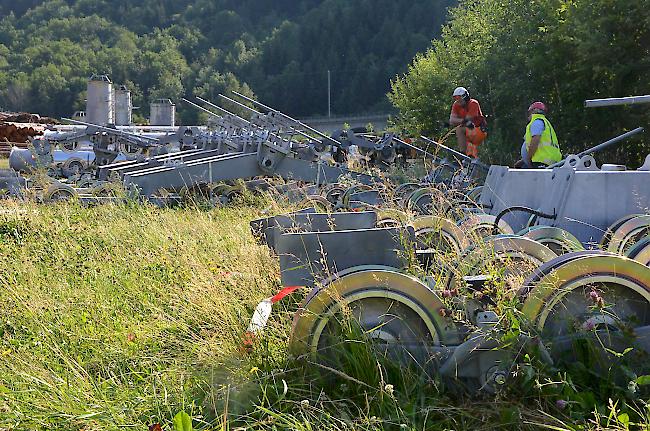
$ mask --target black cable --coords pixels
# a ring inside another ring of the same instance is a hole
[[[511,206],[513,207],[508,207],[502,210],[496,217],[492,231],[492,235],[497,235],[499,231],[498,226],[501,219],[504,215],[510,213],[510,212],[521,211],[530,213],[539,217],[544,218],[555,220],[557,218],[556,214],[548,214],[528,207],[522,206]]]

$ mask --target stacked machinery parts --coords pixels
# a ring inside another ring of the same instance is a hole
[[[388,359],[473,391],[493,392],[511,380],[519,351],[534,350],[545,363],[555,366],[578,359],[577,345],[591,342],[594,369],[622,362],[638,374],[645,373],[643,358],[650,352],[650,219],[650,156],[637,171],[617,165],[598,166],[590,154],[642,129],[634,130],[544,170],[517,170],[502,166],[487,167],[441,145],[446,159],[430,155],[438,167],[423,181],[393,188],[368,175],[350,171],[334,163],[353,145],[369,160],[381,166],[394,162],[404,142],[389,134],[376,140],[350,130],[329,137],[278,111],[235,92],[244,103],[226,98],[251,114],[248,120],[199,98],[201,102],[220,113],[186,101],[213,116],[211,130],[183,126],[172,133],[145,135],[87,123],[85,129],[64,133],[47,133],[27,151],[13,150],[10,165],[25,173],[40,165],[66,179],[41,186],[48,200],[90,196],[96,199],[110,197],[112,181],[152,202],[168,202],[184,195],[199,195],[222,201],[238,191],[222,181],[280,176],[288,183],[274,186],[264,179],[249,180],[247,187],[274,189],[317,209],[252,221],[254,236],[265,242],[279,258],[283,285],[292,291],[301,286],[311,289],[294,317],[290,348],[299,357],[314,356],[334,368],[346,355],[337,354],[351,344],[366,346]],[[30,180],[10,170],[0,171],[0,187],[17,196],[30,186]],[[271,301],[263,301],[254,314],[249,330],[258,333],[269,319]],[[503,341],[513,314],[521,323],[515,340]],[[58,153],[80,153],[80,165],[56,161]]]
[[[212,111],[186,99],[189,104],[211,115],[213,127],[208,130],[196,127],[180,127],[172,133],[138,134],[123,129],[69,120],[87,127],[67,132],[48,132],[42,137],[34,140],[30,149],[14,148],[10,156],[10,167],[19,172],[29,174],[39,167],[45,167],[49,175],[57,178],[49,189],[65,189],[65,196],[78,196],[84,201],[94,201],[88,190],[105,189],[108,183],[117,181],[130,193],[156,203],[176,202],[184,195],[198,193],[220,202],[226,197],[219,195],[215,196],[215,191],[221,190],[223,181],[279,176],[291,182],[304,182],[320,185],[336,182],[344,176],[357,183],[368,185],[378,179],[354,172],[333,161],[331,155],[346,153],[353,144],[376,166],[387,166],[394,162],[401,148],[416,148],[389,134],[372,140],[368,135],[349,133],[339,140],[326,135],[280,112],[238,93],[233,93],[244,102],[220,96],[250,113],[250,119],[246,119],[198,97],[200,102],[219,112]],[[262,113],[244,104],[249,103],[261,108]],[[482,166],[484,177],[487,168]]]
[[[358,188],[338,190],[334,199],[325,188],[322,198],[344,212],[320,213],[312,209],[251,222],[253,234],[268,245],[279,258],[284,287],[304,286],[310,290],[294,316],[289,348],[298,357],[310,357],[330,368],[340,367],[350,351],[363,345],[379,356],[471,392],[493,392],[513,380],[520,353],[534,351],[542,361],[554,367],[584,359],[585,343],[591,346],[589,362],[595,371],[616,370],[623,363],[638,375],[647,374],[647,355],[650,351],[650,216],[644,214],[650,206],[650,168],[630,171],[605,165],[599,170],[589,155],[548,170],[515,170],[493,165],[482,188],[461,193],[438,186],[407,185],[397,190]],[[259,305],[248,328],[253,334],[262,330],[270,314],[269,301]],[[520,323],[515,340],[504,335],[512,332],[510,316],[516,315]],[[427,195],[427,205],[417,205]]]

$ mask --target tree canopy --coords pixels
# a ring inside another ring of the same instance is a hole
[[[650,94],[650,14],[644,2],[631,2],[623,0],[540,0],[533,2],[521,0],[462,0],[457,7],[450,10],[449,21],[443,29],[441,38],[433,41],[426,53],[416,55],[407,72],[393,79],[390,98],[399,111],[398,125],[416,133],[439,135],[445,132],[441,122],[449,117],[452,90],[459,85],[467,87],[473,97],[478,99],[488,119],[490,134],[481,154],[493,162],[510,162],[518,156],[526,123],[526,110],[532,101],[541,100],[549,106],[549,118],[558,134],[563,153],[577,153],[627,130],[650,123],[650,110],[647,105],[625,106],[585,109],[583,101],[587,99]],[[616,149],[600,155],[601,159],[640,164],[650,149],[648,137],[634,138]]]
[[[405,70],[411,58],[429,45],[431,39],[438,36],[446,17],[446,9],[454,0],[362,0],[351,2],[344,0],[279,0],[262,2],[250,0],[145,0],[138,2],[123,0],[0,0],[0,81],[0,108],[31,111],[54,116],[70,115],[74,110],[84,109],[84,94],[87,79],[94,73],[107,73],[115,83],[125,83],[132,90],[134,104],[141,107],[141,116],[147,116],[149,100],[166,96],[178,102],[181,96],[195,94],[214,99],[217,93],[233,89],[256,95],[262,101],[295,116],[327,114],[327,70],[331,72],[332,112],[342,114],[392,110],[386,97],[391,77]],[[179,116],[183,122],[197,121],[198,112],[179,104]]]

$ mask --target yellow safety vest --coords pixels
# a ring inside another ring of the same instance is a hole
[[[526,128],[525,141],[527,150],[529,150],[532,137],[530,129],[532,124],[535,120],[540,119],[544,122],[545,128],[540,138],[540,141],[536,151],[532,156],[531,161],[541,163],[548,165],[558,162],[562,160],[562,156],[560,151],[556,134],[552,126],[543,114],[532,114],[531,119]]]

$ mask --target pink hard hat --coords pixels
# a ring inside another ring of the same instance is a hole
[[[538,101],[534,101],[530,106],[529,105],[528,112],[536,111],[534,110],[542,111],[543,113],[547,113],[547,109],[546,105],[542,102]]]

